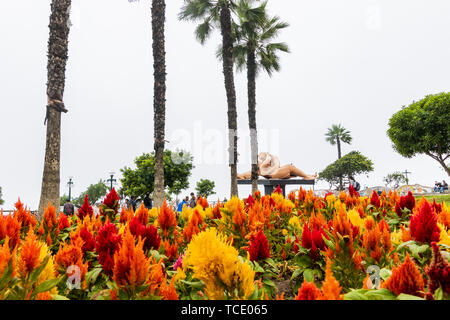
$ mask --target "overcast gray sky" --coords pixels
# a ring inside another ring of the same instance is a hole
[[[424,156],[406,159],[395,153],[386,134],[388,119],[402,107],[431,94],[449,90],[450,80],[450,0],[269,0],[270,13],[278,15],[291,26],[280,34],[279,40],[288,43],[292,53],[281,57],[282,71],[271,78],[263,74],[257,81],[257,123],[260,134],[260,150],[278,154],[282,164],[291,162],[308,173],[319,172],[336,159],[336,148],[325,142],[324,133],[334,123],[340,123],[351,131],[354,143],[343,147],[344,154],[357,149],[374,161],[375,172],[356,178],[364,185],[380,185],[384,176],[390,172],[407,169],[412,172],[411,182],[430,185],[447,177],[436,161]],[[73,0],[68,62],[66,76],[65,103],[70,112],[62,115],[61,164],[61,194],[68,192],[66,185],[69,175],[74,177],[73,195],[77,195],[89,185],[107,177],[110,171],[120,172],[120,168],[131,166],[136,156],[153,150],[153,83],[150,0]],[[3,189],[4,209],[11,209],[18,197],[32,209],[36,209],[39,201],[45,145],[46,63],[50,1],[40,0],[0,1],[0,90],[1,150],[0,185]],[[194,37],[194,24],[176,20],[183,0],[168,0],[166,38],[167,64],[167,107],[166,130],[169,150],[185,144],[195,157],[195,168],[192,173],[190,192],[201,177],[216,181],[217,198],[229,197],[229,169],[225,152],[226,144],[227,110],[221,65],[214,56],[220,39],[218,34],[210,39],[206,46],[201,46]],[[239,171],[249,170],[248,126],[245,73],[235,76],[238,99],[238,125],[242,133],[241,139]],[[240,197],[250,193],[250,187],[240,186]],[[328,186],[322,182],[317,188]]]

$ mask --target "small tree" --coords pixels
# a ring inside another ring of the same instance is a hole
[[[450,92],[427,96],[418,102],[413,102],[410,106],[404,107],[398,112],[393,115],[389,121],[389,128],[387,133],[393,144],[394,149],[400,154],[405,157],[410,158],[418,154],[425,154],[438,162],[450,177],[450,170],[449,166],[446,162],[450,157]]]
[[[197,194],[199,194],[206,198],[207,198],[211,195],[216,194],[214,191],[215,186],[215,182],[211,181],[207,179],[202,179],[198,182],[197,183],[196,188]]]
[[[123,176],[121,180],[122,188],[120,192],[127,196],[131,196],[142,197],[153,192],[154,188],[155,162],[155,156],[153,151],[151,154],[147,153],[140,156],[135,159],[136,169],[133,169],[126,167],[121,170]],[[173,152],[169,150],[164,150],[164,186],[168,188],[170,192],[174,193],[185,189],[189,187],[189,178],[193,167],[193,158],[189,153],[182,151],[177,151]]]
[[[85,192],[82,192],[78,198],[74,199],[74,204],[79,207],[83,205],[85,195],[88,195],[88,198],[91,205],[93,205],[100,199],[104,196],[105,196],[108,190],[108,188],[106,185],[105,181],[101,180],[98,183],[90,185]]]
[[[338,159],[341,159],[342,155],[341,147],[341,143],[345,143],[350,144],[352,140],[352,138],[349,131],[343,127],[342,128],[341,124],[337,125],[333,124],[331,128],[327,128],[329,129],[325,135],[326,137],[326,141],[330,143],[332,145],[337,145],[338,157]],[[342,177],[340,177],[339,180],[339,184],[341,191],[343,188]]]
[[[0,205],[3,205],[4,204],[4,200],[2,198],[2,189],[0,186]]]
[[[395,172],[390,174],[383,178],[384,183],[385,181],[386,186],[397,186],[402,183],[407,183],[407,180],[405,175],[399,172]]]
[[[328,166],[319,174],[319,180],[323,180],[329,183],[331,187],[340,185],[341,177],[348,177],[373,171],[373,162],[369,159],[357,152],[358,151],[353,151],[339,159]]]

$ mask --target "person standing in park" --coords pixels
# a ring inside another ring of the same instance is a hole
[[[131,196],[130,203],[130,204],[133,209],[133,211],[136,211],[136,208],[137,204],[135,198],[135,196]]]
[[[191,208],[195,208],[196,204],[197,204],[197,200],[194,193],[192,191],[191,194],[191,198],[189,204],[189,205]]]
[[[64,206],[64,207],[63,211],[65,215],[70,216],[72,216],[73,215],[75,210],[74,206],[70,201],[68,197]]]
[[[145,207],[150,210],[151,208],[152,210],[153,205],[152,200],[149,195],[148,193],[144,198],[143,202]]]
[[[189,198],[187,195],[179,204],[177,210],[177,212],[182,212],[183,208],[184,205],[189,206]]]

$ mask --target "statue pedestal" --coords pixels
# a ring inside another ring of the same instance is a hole
[[[312,185],[314,189],[315,180],[294,179],[258,179],[258,184],[264,186],[265,195],[269,195],[273,193],[273,191],[277,188],[278,184],[282,190],[283,197],[286,197],[285,190],[286,185]],[[238,185],[251,185],[251,179],[246,179],[244,180],[237,180]]]

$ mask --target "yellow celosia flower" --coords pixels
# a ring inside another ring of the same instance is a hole
[[[184,280],[186,277],[186,275],[183,269],[179,268],[177,268],[177,272],[173,278],[175,283],[179,282],[180,280]]]
[[[284,237],[285,236],[288,234],[288,231],[285,229],[282,229],[282,233]]]
[[[192,216],[193,212],[192,208],[188,207],[184,205],[183,204],[183,208],[181,214],[182,219],[186,222],[188,222]]]
[[[154,207],[148,211],[148,215],[150,219],[151,218],[156,219],[158,216],[158,208]]]
[[[230,216],[231,218],[240,206],[241,209],[242,208],[244,208],[244,202],[237,197],[233,196],[224,206],[224,209],[227,211]],[[223,219],[225,215],[223,213],[222,217]]]
[[[402,236],[402,231],[401,229],[397,229],[395,232],[391,232],[391,242],[396,245],[401,245],[399,244],[403,243]]]
[[[359,227],[359,228],[361,231],[364,227],[364,219],[361,218],[359,212],[356,210],[354,209],[347,211],[347,215],[349,219],[353,225]]]
[[[121,225],[120,230],[119,228],[118,234],[123,235],[125,230],[125,225]]]
[[[291,217],[288,223],[293,227],[298,230],[301,228],[300,222],[297,216],[293,216],[292,219]],[[283,235],[285,235],[284,233]]]
[[[326,197],[327,206],[329,207],[333,207],[334,202],[335,204],[336,198],[334,194],[332,195],[330,195]]]
[[[247,299],[254,291],[253,283],[255,274],[249,264],[240,260],[238,252],[226,239],[224,235],[218,234],[216,228],[212,228],[195,235],[188,246],[186,255],[183,261],[183,267],[193,269],[195,278],[203,281],[206,285],[205,292],[209,299],[224,299],[227,297],[233,299]],[[234,201],[230,200],[233,205]]]
[[[440,236],[440,240],[438,244],[443,244],[449,246],[450,246],[450,238],[449,233],[445,226],[439,223],[438,222],[438,227],[439,227],[441,231]]]
[[[51,280],[56,278],[55,274],[56,272],[54,264],[54,258],[48,250],[47,244],[43,243],[42,242],[42,247],[41,245],[39,260],[42,262],[49,253],[50,257],[44,269],[41,274],[40,274],[36,283],[36,287],[40,285],[42,283],[48,280]],[[48,292],[51,294],[57,294],[57,287],[55,287]]]

